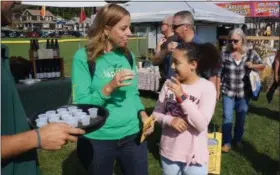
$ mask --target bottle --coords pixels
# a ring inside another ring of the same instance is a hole
[[[55,40],[51,39],[50,49],[54,49],[54,41]]]
[[[38,68],[37,66],[36,70],[37,68],[36,73],[36,78],[41,79],[41,68]]]
[[[57,67],[56,70],[56,76],[58,79],[61,75],[59,67]]]
[[[50,49],[50,44],[49,39],[47,39],[46,48],[46,49]]]
[[[54,42],[52,38],[51,40],[50,49],[54,50],[53,51],[53,55],[52,58],[56,57],[55,56],[54,46]]]
[[[55,68],[52,68],[51,71],[51,75],[52,73],[51,78],[56,78],[56,75]]]
[[[52,72],[51,68],[47,68],[47,78],[52,78],[52,73],[51,70]]]
[[[54,46],[54,58],[59,58],[60,54],[59,53],[59,48],[58,41],[56,38]]]
[[[44,79],[48,78],[47,68],[43,68],[43,73],[42,74]]]

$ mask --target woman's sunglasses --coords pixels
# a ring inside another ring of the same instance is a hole
[[[236,44],[240,41],[235,39],[231,39],[230,38],[229,43],[233,43]]]

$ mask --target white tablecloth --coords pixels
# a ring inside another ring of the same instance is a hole
[[[154,67],[150,67],[152,68],[142,68],[138,70],[138,89],[141,90],[156,91],[154,92],[158,91],[159,87],[160,75],[158,68]]]

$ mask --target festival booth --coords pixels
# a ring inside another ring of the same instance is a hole
[[[166,2],[158,0],[154,1],[150,1],[146,0],[141,1],[131,0],[131,1],[123,5],[131,14],[132,25],[135,33],[140,32],[137,34],[148,36],[148,49],[151,50],[155,49],[157,41],[161,38],[160,29],[160,25],[162,21],[165,17],[169,15],[173,15],[177,12],[182,10],[186,10],[191,11],[193,15],[195,20],[195,26],[196,32],[198,36],[202,42],[208,42],[212,43],[216,46],[217,38],[217,25],[222,23],[223,24],[227,23],[230,24],[244,24],[244,16],[239,15],[235,13],[220,7],[211,2],[196,2],[182,1]],[[144,68],[139,68],[139,89],[146,90],[157,91],[158,86],[160,77],[157,67],[149,66],[148,65],[148,69],[145,65]]]
[[[11,70],[17,83],[17,87],[22,103],[27,115],[29,117],[41,111],[45,111],[53,108],[71,103],[71,95],[72,91],[71,78],[65,77],[64,70],[64,59],[60,52],[60,45],[62,41],[56,38],[42,39],[34,38],[29,41],[30,44],[29,49],[25,51],[29,53],[29,58],[16,57],[11,54],[10,60]],[[71,8],[84,7],[99,7],[108,4],[104,1],[80,2],[71,2],[62,0],[58,2],[50,0],[48,1],[35,1],[29,0],[27,1],[22,1],[22,5],[34,6],[38,6],[42,7],[41,16],[45,7],[67,7]],[[6,52],[8,52],[7,48]]]

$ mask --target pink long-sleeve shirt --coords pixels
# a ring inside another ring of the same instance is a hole
[[[186,85],[182,84],[183,91],[187,94],[188,98],[181,103],[182,104],[177,103],[175,95],[172,91],[167,89],[166,82],[162,89],[155,107],[153,114],[162,127],[162,133],[160,145],[160,154],[165,157],[173,161],[177,161],[187,163],[193,163],[204,164],[208,163],[208,140],[207,136],[208,130],[208,125],[214,113],[216,102],[216,90],[213,83],[203,78],[201,78],[191,85]],[[177,131],[170,126],[171,120],[175,117],[181,117],[187,120],[188,125],[188,129],[181,133]]]

